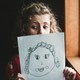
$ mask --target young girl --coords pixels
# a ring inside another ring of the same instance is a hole
[[[43,34],[47,34],[55,32],[60,32],[61,30],[56,21],[55,16],[52,12],[50,8],[47,6],[46,6],[42,3],[34,3],[32,4],[28,7],[26,7],[26,6],[22,8],[21,13],[21,20],[20,18],[18,25],[19,23],[20,31],[20,35],[18,36],[26,35],[30,35]],[[25,80],[25,76],[21,74],[20,73],[20,65],[19,56],[17,53],[16,55],[12,57],[10,61],[8,63],[6,70],[8,80]],[[63,72],[66,80],[75,80],[76,73],[72,68],[66,67]]]

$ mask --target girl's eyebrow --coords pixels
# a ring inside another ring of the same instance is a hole
[[[40,23],[37,21],[32,21],[31,24],[35,23],[38,24]]]
[[[35,20],[31,21],[34,22],[38,22]]]
[[[37,21],[33,21],[32,23],[39,23]]]
[[[48,22],[44,22],[45,25],[49,25]]]

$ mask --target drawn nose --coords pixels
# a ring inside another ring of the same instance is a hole
[[[41,65],[43,65],[43,61],[41,61]]]

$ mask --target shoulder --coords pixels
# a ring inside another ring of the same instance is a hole
[[[6,74],[9,80],[12,76],[14,76],[18,73],[20,73],[20,67],[19,54],[17,54],[12,57],[11,58],[8,63],[6,69]]]
[[[16,59],[14,60],[19,59],[19,54],[14,55],[11,59],[13,60]]]
[[[19,58],[19,54],[14,54],[16,55],[12,56],[8,63],[8,64],[12,64],[10,63],[15,64],[19,64],[20,62]]]
[[[20,67],[20,65],[19,54],[14,55],[11,59],[10,59],[8,63],[7,68],[11,70],[12,69],[16,70],[14,71],[19,71]]]

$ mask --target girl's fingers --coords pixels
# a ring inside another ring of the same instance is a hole
[[[25,76],[22,74],[18,73],[18,80],[25,80]]]
[[[76,76],[76,72],[74,71],[75,70],[69,67],[66,67],[63,72],[66,79],[70,80],[74,80]]]

